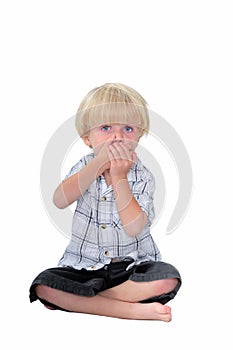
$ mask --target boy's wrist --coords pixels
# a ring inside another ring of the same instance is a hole
[[[115,176],[111,176],[112,183],[113,187],[116,185],[118,185],[123,179],[123,181],[127,181],[127,175],[113,175]]]

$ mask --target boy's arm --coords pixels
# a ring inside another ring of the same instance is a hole
[[[54,203],[58,208],[63,209],[67,207],[75,201],[82,195],[95,179],[103,173],[109,166],[109,162],[107,157],[106,157],[103,152],[100,155],[94,158],[83,168],[77,173],[71,176],[67,179],[62,182],[57,188],[54,193],[53,200]]]
[[[129,184],[127,179],[121,179],[113,178],[113,185],[118,213],[125,231],[129,236],[135,236],[141,233],[143,229],[147,222],[147,216],[144,211],[143,211],[134,197],[130,189]]]
[[[136,153],[130,154],[128,151],[123,145],[115,144],[109,148],[112,155],[111,163],[110,167],[110,171],[112,182],[116,203],[117,208],[120,219],[126,233],[130,236],[135,236],[140,234],[147,222],[147,216],[138,203],[131,192],[127,178],[127,174],[133,163],[136,159]]]

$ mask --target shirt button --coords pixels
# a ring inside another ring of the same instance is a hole
[[[105,256],[109,256],[109,251],[105,250],[107,251],[104,252]]]
[[[106,201],[107,197],[106,199],[106,196],[104,196],[100,199],[102,199],[102,201]]]
[[[102,229],[106,229],[106,224],[102,224],[101,227]]]

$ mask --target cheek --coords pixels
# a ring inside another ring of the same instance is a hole
[[[93,148],[95,153],[96,155],[103,146],[106,140],[105,140],[102,138],[98,139],[95,139],[92,144],[92,145]]]
[[[135,150],[138,144],[138,141],[134,138],[130,139],[132,138],[127,138],[127,140],[125,140],[126,145],[132,150]]]
[[[100,138],[98,134],[96,135],[95,136],[90,138],[91,143],[93,148],[97,147],[101,142],[101,136]]]

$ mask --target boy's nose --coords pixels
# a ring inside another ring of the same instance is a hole
[[[114,137],[116,140],[124,138],[123,137],[123,132],[120,130],[114,130]]]

